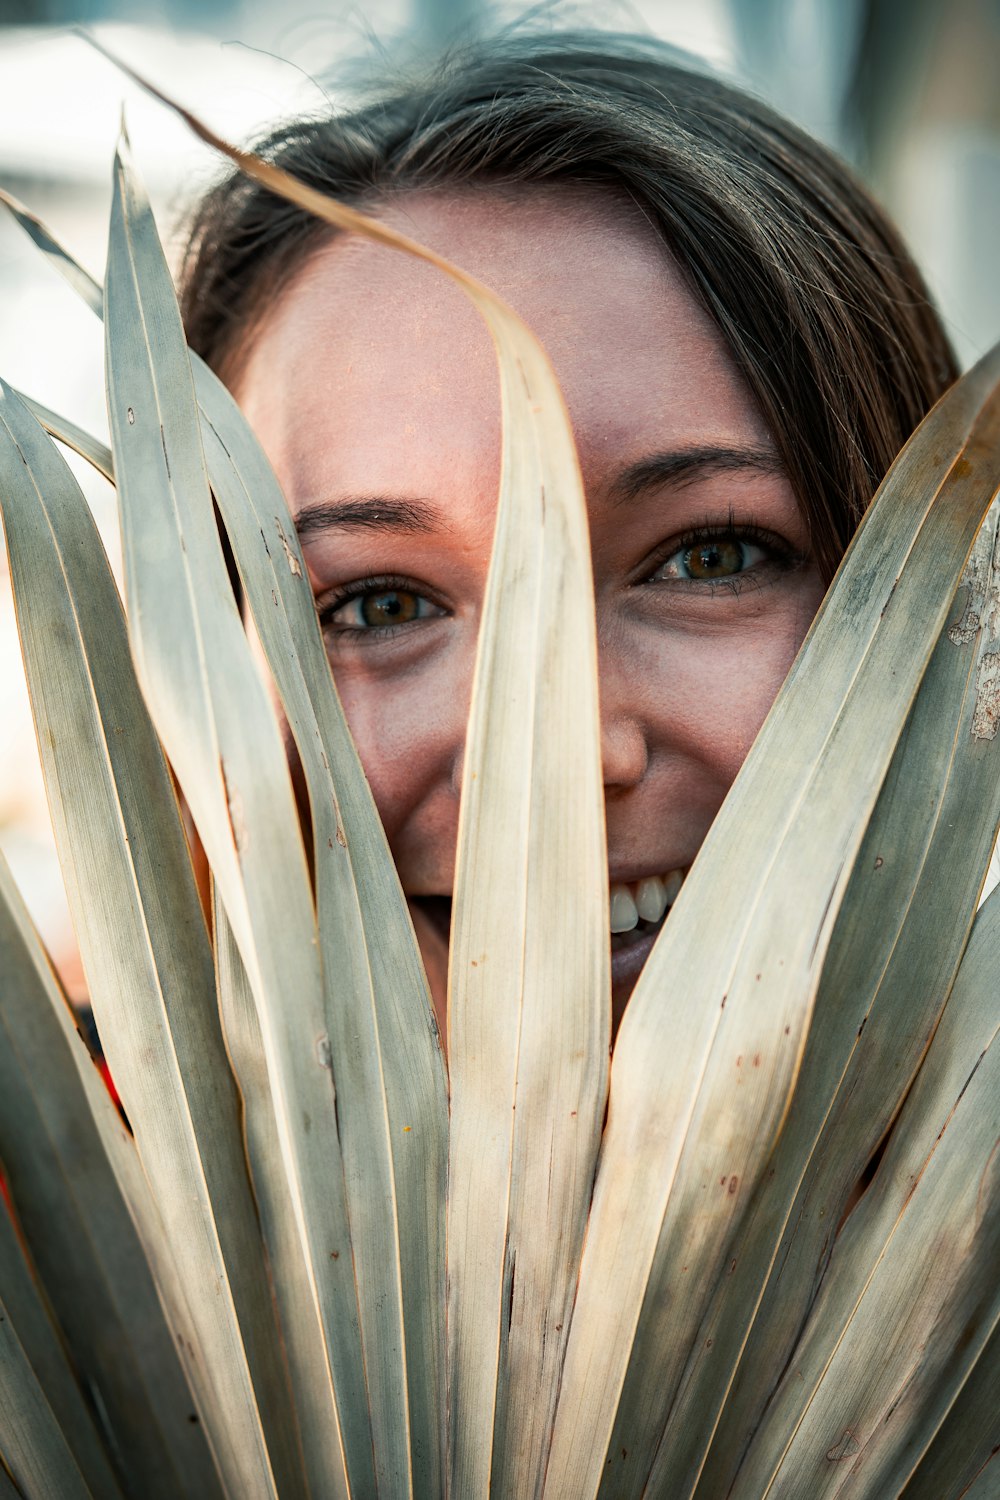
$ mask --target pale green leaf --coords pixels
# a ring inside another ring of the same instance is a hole
[[[124,143],[117,158],[105,298],[109,413],[121,514],[131,648],[147,702],[208,856],[257,1005],[282,1156],[305,1267],[332,1367],[327,1376],[337,1411],[351,1485],[364,1493],[372,1487],[373,1449],[358,1332],[358,1309],[348,1226],[339,1210],[340,1197],[325,1190],[331,1173],[343,1171],[312,893],[280,729],[253,661],[231,591],[213,513],[191,376],[177,305],[147,201],[126,160]],[[383,1421],[375,1433],[375,1470],[387,1484],[404,1484],[409,1465],[406,1414],[397,1371],[396,1407],[381,1402],[372,1408]]]
[[[902,1500],[986,1500],[1000,1492],[1000,1402],[997,1394],[1000,1389],[1000,1328],[996,1328],[929,1449],[903,1492]]]
[[[112,453],[109,447],[68,419],[57,414],[20,391],[15,392],[42,427],[52,436],[84,458],[110,482],[114,482]]]
[[[605,1098],[609,1005],[606,875],[596,700],[596,648],[589,590],[589,552],[582,492],[568,420],[550,368],[532,335],[488,290],[409,240],[224,143],[185,113],[194,129],[273,189],[334,224],[419,256],[455,276],[484,317],[497,344],[506,432],[497,552],[531,557],[537,635],[527,658],[499,634],[492,584],[476,677],[502,683],[493,699],[505,722],[521,731],[521,749],[493,776],[494,747],[483,743],[483,727],[474,707],[466,786],[476,787],[478,756],[492,792],[483,823],[467,796],[460,832],[460,865],[494,828],[504,836],[505,864],[487,893],[477,889],[474,869],[459,896],[450,994],[452,1107],[449,1257],[451,1378],[463,1393],[451,1435],[452,1483],[464,1493],[486,1492],[493,1463],[509,1484],[538,1485],[543,1469],[555,1380],[562,1360]],[[497,952],[496,939],[506,951],[526,951],[524,974],[494,985],[476,954]],[[543,584],[578,611],[581,626],[575,634],[554,618]],[[528,548],[517,500],[546,522],[541,549]],[[482,1028],[495,999],[499,1047],[485,1067]],[[543,937],[535,883],[543,881],[548,905],[560,890],[561,907],[546,914]],[[518,798],[501,819],[495,796],[506,789]],[[547,810],[528,834],[523,814],[529,805]],[[492,1118],[483,1130],[485,1082],[495,1103]],[[590,666],[566,655],[566,635]]]
[[[63,251],[43,222],[15,197],[0,188],[0,202],[9,212],[42,252],[56,267],[74,289],[93,311],[101,315],[103,300],[102,289],[93,276]]]
[[[374,1375],[377,1363],[405,1369],[413,1488],[416,1494],[437,1494],[443,1487],[444,1333],[444,1219],[448,1115],[444,1068],[414,936],[389,850],[335,691],[293,522],[270,467],[232,398],[202,362],[193,363],[210,479],[273,678],[297,746],[309,799],[327,1015],[365,1352],[371,1396],[392,1388],[392,1369]]]
[[[140,1194],[133,1141],[81,1039],[4,861],[0,858],[0,1157],[21,1230],[83,1386],[90,1392],[127,1484],[149,1500],[168,1500],[190,1492],[209,1500],[222,1492],[127,1204]],[[124,1198],[115,1173],[128,1165]]]
[[[414,1483],[431,1493],[441,1484],[443,1421],[444,1216],[447,1103],[442,1061],[427,1000],[425,980],[394,867],[332,683],[294,526],[269,465],[230,395],[196,356],[193,363],[212,487],[237,557],[250,607],[302,760],[312,813],[317,887],[331,1035],[339,1035],[333,1053],[375,1071],[376,1090],[366,1098],[353,1088],[345,1065],[339,1089],[346,1150],[354,1152],[359,1165],[353,1177],[360,1218],[371,1226],[362,1265],[371,1275],[362,1300],[369,1307],[369,1341],[380,1344],[383,1358],[401,1340],[388,1329],[384,1281],[398,1257],[401,1266]],[[391,1143],[397,1157],[387,1213],[399,1244],[385,1244],[385,1221],[373,1213],[374,1184],[371,1142],[377,1138],[379,1109],[389,1112]],[[51,260],[76,285],[84,274],[43,225],[25,210],[14,211]],[[100,466],[99,447],[44,410],[40,419]],[[356,951],[357,999],[350,1001],[345,956]],[[357,904],[365,917],[366,936],[348,919]],[[363,1018],[375,990],[375,1032]],[[386,1080],[386,1098],[378,1099],[378,1066]]]
[[[221,142],[186,114],[195,129],[270,188],[340,227],[422,258],[455,278],[485,319],[498,351],[505,438],[496,537],[478,653],[460,821],[450,987],[451,1154],[448,1247],[448,1312],[454,1416],[451,1426],[451,1485],[465,1497],[500,1490],[540,1485],[604,1110],[610,1018],[607,894],[597,701],[597,655],[585,504],[568,419],[552,370],[531,333],[484,287],[393,231]],[[524,955],[519,967],[500,962],[513,951]]]
[[[273,1312],[242,1148],[238,1102],[218,1025],[211,955],[173,788],[132,673],[120,602],[89,510],[64,461],[26,409],[3,387],[0,427],[5,482],[0,490],[25,665],[61,862],[95,1017],[169,1241],[183,1301],[171,1306],[171,1322],[189,1350],[188,1371],[221,1468],[235,1494],[268,1494],[273,1483],[256,1403],[264,1401],[273,1424],[272,1446],[281,1455],[292,1439],[290,1410],[276,1357]]]
[[[280,1144],[256,1007],[224,909],[213,892],[214,940],[219,1001],[231,1060],[244,1102],[247,1151],[289,1364],[289,1373],[302,1440],[305,1469],[312,1494],[338,1500],[349,1492],[335,1404],[330,1401],[326,1352],[300,1247],[286,1181],[280,1169]],[[326,1191],[342,1195],[344,1189],[338,1175],[333,1173]]]
[[[958,580],[995,489],[987,480],[1000,431],[1000,354],[994,353],[948,394],[901,454],[852,546],[799,656],[684,885],[629,1004],[616,1047],[609,1112],[547,1478],[551,1495],[587,1496],[615,1482],[605,1465],[640,1318],[671,1313],[669,1345],[647,1348],[646,1378],[666,1418],[716,1283],[724,1276],[727,1247],[763,1171],[788,1107],[833,923],[895,745],[950,607],[951,593],[940,581]],[[647,1419],[642,1430],[650,1463],[658,1424]]]
[[[0,1431],[3,1435],[0,1447],[3,1463],[17,1488],[15,1492],[30,1500],[91,1500],[93,1493],[88,1487],[61,1430],[43,1389],[20,1342],[9,1310],[0,1296]]]
[[[726,1252],[729,1264],[698,1337],[653,1470],[653,1489],[685,1493],[712,1445],[698,1491],[706,1499],[725,1493],[811,1306],[852,1192],[898,1109],[938,1022],[965,946],[1000,819],[1000,742],[981,731],[981,684],[1000,643],[993,560],[998,514],[994,505],[974,549],[954,611],[935,650],[861,847],[825,963],[803,1064],[785,1127],[746,1220]]]
[[[1000,953],[1000,902],[993,896],[982,909],[936,1034],[891,1136],[875,1180],[845,1226],[801,1340],[730,1492],[736,1500],[848,1496],[871,1500],[901,1493],[1000,1319],[1000,1077],[996,977]]]
[[[0,1204],[0,1293],[4,1319],[11,1322],[26,1360],[45,1395],[53,1417],[90,1493],[98,1500],[122,1500],[122,1493],[91,1415],[86,1406],[49,1311],[44,1303],[5,1206]]]

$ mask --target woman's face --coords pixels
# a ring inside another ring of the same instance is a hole
[[[442,253],[492,287],[522,315],[548,351],[568,402],[585,484],[591,532],[598,627],[615,1005],[619,1016],[659,927],[794,657],[823,593],[805,523],[766,428],[719,335],[635,206],[615,195],[556,186],[515,192],[413,193],[380,210],[378,217]],[[435,269],[357,238],[338,238],[317,252],[267,313],[241,367],[236,392],[279,476],[297,522],[338,689],[414,914],[436,1001],[442,1007],[466,720],[495,513],[500,457],[498,383],[490,337],[464,295]]]

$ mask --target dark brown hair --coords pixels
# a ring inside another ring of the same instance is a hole
[[[894,228],[843,162],[764,105],[716,78],[679,64],[673,50],[652,41],[593,32],[538,37],[514,35],[457,51],[426,74],[403,80],[351,111],[284,126],[258,145],[262,154],[305,182],[362,207],[414,189],[564,181],[614,188],[631,196],[655,228],[722,334],[763,413],[809,523],[817,556],[830,576],[879,480],[914,427],[956,374],[954,358],[921,278]],[[191,345],[226,378],[231,375],[270,302],[332,230],[235,172],[206,196],[195,217],[182,275],[182,309]]]

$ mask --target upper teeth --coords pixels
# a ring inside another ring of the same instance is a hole
[[[684,878],[684,870],[676,869],[629,884],[613,883],[610,889],[610,929],[613,934],[632,930],[640,919],[654,923],[660,920],[666,908],[674,903]]]

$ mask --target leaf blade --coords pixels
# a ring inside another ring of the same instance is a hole
[[[243,1161],[237,1105],[216,1018],[208,943],[170,778],[153,737],[132,675],[119,599],[86,503],[50,441],[6,387],[0,392],[0,430],[7,481],[1,500],[26,669],[61,862],[98,1026],[149,1176],[158,1186],[160,1211],[169,1216],[192,1194],[203,1210],[193,1217],[180,1210],[171,1253],[187,1266],[183,1304],[172,1315],[197,1350],[191,1372],[215,1442],[220,1439],[219,1409],[224,1406],[241,1438],[223,1462],[252,1495],[268,1468],[226,1273],[204,1273],[226,1261],[266,1370],[268,1297],[259,1250],[255,1261],[253,1211]],[[205,1184],[217,1174],[226,1217],[217,1222]],[[233,1235],[228,1258],[218,1242],[219,1231]],[[204,1302],[190,1305],[204,1286]]]
[[[794,1359],[738,1474],[734,1497],[795,1495],[804,1486],[818,1497],[848,1492],[870,1500],[904,1488],[1000,1319],[1000,1291],[994,1274],[1000,1250],[1000,1052],[994,981],[1000,931],[1000,904],[992,899],[983,907],[939,1026],[889,1142],[875,1181],[846,1225]]]
[[[867,830],[824,964],[811,1031],[789,1116],[753,1206],[726,1253],[732,1265],[701,1328],[661,1445],[651,1482],[682,1491],[705,1462],[699,1490],[707,1497],[728,1491],[742,1451],[794,1346],[854,1190],[883,1138],[922,1060],[961,961],[1000,816],[995,741],[972,733],[980,708],[981,673],[997,647],[993,565],[998,513],[995,503],[973,551],[956,611],[939,639]]]
[[[202,1430],[193,1417],[193,1403],[128,1205],[138,1197],[137,1162],[131,1137],[87,1055],[4,860],[0,855],[0,1034],[0,1157],[21,1229],[85,1387],[95,1390],[126,1475],[151,1500],[163,1500],[187,1490],[213,1500],[222,1492]]]
[[[670,1298],[676,1314],[675,1343],[656,1365],[662,1412],[668,1409],[713,1285],[721,1276],[726,1244],[780,1128],[798,1069],[819,970],[844,887],[891,754],[951,600],[923,581],[950,575],[957,582],[988,504],[966,472],[972,455],[989,464],[1000,357],[995,353],[945,399],[909,443],[882,492],[907,501],[905,527],[890,507],[874,504],[763,728],[692,869],[630,1003],[619,1037],[612,1075],[612,1096],[547,1482],[555,1493],[592,1494],[615,1479],[604,1467],[633,1340],[649,1284]],[[762,1059],[735,1108],[732,1081],[742,1057]],[[752,830],[752,856],[735,869],[728,848]],[[643,1464],[651,1463],[658,1432],[655,1421],[646,1426]],[[690,976],[681,996],[669,994],[670,975]],[[948,506],[932,504],[942,485],[948,490]],[[795,906],[784,903],[789,888],[798,891]],[[669,1186],[677,1172],[680,1186],[670,1201]],[[620,1234],[621,1223],[631,1222],[628,1244]],[[849,690],[853,713],[840,710]]]
[[[213,515],[190,370],[174,293],[144,193],[128,161],[124,142],[117,159],[105,309],[110,421],[121,506],[132,653],[158,733],[169,755],[209,859],[256,1001],[299,1242],[329,1357],[327,1385],[337,1406],[351,1483],[363,1491],[374,1484],[372,1436],[358,1336],[357,1292],[347,1250],[351,1232],[322,1188],[331,1170],[342,1171],[332,1078],[318,1044],[325,1035],[324,1001],[311,890],[285,755],[275,714],[253,664],[230,588]],[[408,1462],[396,1428],[380,1435],[379,1461],[396,1470]]]
[[[546,1169],[527,1143],[523,1148],[535,1179],[530,1201],[559,1203],[565,1242],[581,1242],[604,1102],[609,1018],[606,936],[607,901],[599,763],[596,747],[596,671],[572,682],[566,672],[562,686],[568,701],[585,702],[580,767],[587,816],[566,834],[571,846],[575,838],[588,849],[582,868],[592,876],[596,862],[601,866],[600,885],[581,879],[578,893],[587,913],[601,912],[601,922],[587,923],[583,955],[572,954],[587,1003],[564,1005],[565,1047],[561,1089],[554,1092],[538,1085],[548,1071],[536,1056],[551,1040],[544,1026],[533,1027],[533,1065],[520,1069],[521,1088],[534,1087],[537,1118],[546,1121],[543,1141],[560,1137],[556,1171]],[[579,543],[585,515],[567,418],[546,361],[530,333],[490,292],[446,262],[384,226],[300,184],[268,164],[229,146],[140,78],[142,85],[181,114],[198,134],[275,191],[330,222],[425,259],[457,279],[485,317],[497,344],[503,386],[512,402],[516,391],[525,428],[535,430],[533,404],[542,395],[551,415],[540,425],[547,437],[557,439],[563,481],[556,508],[562,522],[576,537],[576,577],[589,580],[589,561]],[[549,1319],[546,1360],[549,1370],[559,1369],[566,1340],[566,1311],[572,1300],[574,1252],[541,1245],[522,1212],[518,1226],[524,1264],[535,1262],[535,1274],[521,1278],[555,1314]],[[528,1453],[526,1468],[539,1476],[545,1459],[549,1402],[539,1389],[531,1337],[521,1338],[517,1338],[526,1385],[539,1399],[522,1401],[521,1410],[528,1413],[534,1430],[529,1443],[506,1422],[498,1424],[500,1447],[518,1464],[518,1450]],[[478,1472],[476,1487],[484,1482],[475,1447],[488,1441],[483,1427],[492,1428],[496,1367],[490,1335],[474,1359],[486,1376],[467,1450]],[[486,1296],[500,1321],[504,1296],[505,1267],[493,1255]],[[593,617],[584,622],[582,637],[591,656],[595,653]],[[472,1184],[478,1167],[469,1151],[467,1179]],[[474,1266],[481,1260],[477,1247],[467,1260]],[[453,1286],[457,1280],[454,1260],[449,1267]]]

